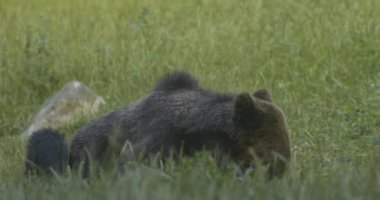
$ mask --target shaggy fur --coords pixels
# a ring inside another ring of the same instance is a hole
[[[66,144],[65,144],[63,136],[56,132],[52,130],[46,129],[41,129],[32,135],[28,142],[27,149],[26,164],[25,166],[27,174],[38,174],[42,172],[45,173],[51,173],[52,170],[60,174],[64,173],[67,165],[68,155],[68,149]]]
[[[118,160],[119,165],[129,160],[131,153],[143,155],[143,158],[149,158],[158,154],[164,158],[171,156],[175,157],[180,153],[185,156],[192,156],[194,152],[206,150],[215,152],[215,158],[220,164],[222,160],[228,160],[240,164],[243,168],[254,165],[257,157],[269,166],[269,176],[281,176],[285,170],[285,165],[290,159],[290,153],[288,133],[285,120],[281,111],[272,101],[269,94],[266,90],[259,90],[252,94],[246,93],[235,94],[231,93],[219,93],[207,90],[199,86],[196,80],[186,72],[172,72],[161,79],[149,95],[131,104],[92,121],[76,132],[72,140],[69,155],[69,165],[74,168],[83,163],[83,176],[87,177],[91,166],[106,166],[116,160],[116,156],[123,150]],[[125,149],[129,150],[125,154]]]

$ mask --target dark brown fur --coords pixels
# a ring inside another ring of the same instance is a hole
[[[72,140],[69,157],[69,165],[74,167],[84,163],[84,176],[88,176],[90,166],[98,165],[103,166],[113,162],[112,155],[118,155],[122,152],[118,160],[120,165],[132,158],[135,154],[139,154],[148,159],[160,153],[161,157],[176,156],[180,151],[183,156],[190,156],[199,151],[209,151],[218,152],[216,159],[222,158],[239,164],[244,168],[256,164],[257,157],[269,166],[269,177],[282,176],[286,164],[290,159],[290,152],[288,131],[284,116],[280,108],[273,103],[269,94],[266,90],[259,90],[251,94],[247,93],[234,94],[230,93],[219,93],[204,89],[189,74],[182,72],[175,72],[169,74],[160,80],[153,91],[147,96],[125,107],[94,120],[76,132]]]

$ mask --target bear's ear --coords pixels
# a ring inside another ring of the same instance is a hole
[[[233,122],[236,127],[240,129],[240,128],[246,130],[254,130],[258,128],[262,125],[262,120],[263,122],[262,115],[263,115],[262,111],[257,104],[253,98],[247,93],[241,93],[235,98],[233,114]]]
[[[260,89],[256,91],[253,94],[253,96],[259,98],[259,99],[267,101],[272,102],[271,96],[270,96],[269,92],[265,89]]]

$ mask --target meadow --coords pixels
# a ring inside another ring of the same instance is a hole
[[[196,0],[190,1],[168,0],[110,0],[0,0],[0,199],[215,199],[380,199],[380,1],[376,0],[266,0]],[[292,159],[286,173],[281,180],[266,181],[261,169],[238,178],[234,174],[234,166],[223,172],[218,169],[208,153],[201,153],[197,157],[183,159],[179,163],[169,162],[162,167],[138,165],[130,168],[125,176],[115,179],[106,173],[90,183],[83,182],[74,174],[65,178],[28,180],[23,177],[23,162],[25,155],[25,142],[21,140],[20,134],[27,126],[30,119],[48,97],[70,80],[79,80],[98,92],[107,102],[100,112],[65,129],[66,138],[70,138],[72,132],[90,119],[134,101],[149,93],[158,78],[167,72],[176,69],[186,70],[198,78],[201,85],[214,90],[230,92],[250,92],[260,88],[268,88],[275,102],[284,110],[290,130]]]

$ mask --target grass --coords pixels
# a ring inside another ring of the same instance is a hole
[[[89,0],[74,1],[42,0],[0,0],[0,199],[379,199],[380,193],[380,2],[376,0],[322,0],[318,1],[306,0],[244,0],[240,1],[212,0],[177,1],[173,0],[113,1]],[[233,167],[225,172],[219,171],[208,154],[201,154],[196,158],[168,164],[160,168],[139,165],[130,169],[126,176],[115,180],[105,174],[88,185],[73,175],[68,178],[54,178],[50,180],[25,180],[22,175],[25,143],[18,137],[44,100],[70,80],[80,80],[105,97],[107,102],[102,112],[113,110],[146,95],[151,89],[158,77],[172,69],[184,69],[195,75],[204,86],[215,90],[239,92],[267,88],[286,114],[292,138],[292,161],[286,175],[280,180],[266,182],[261,173],[250,174],[240,179],[235,177]]]

